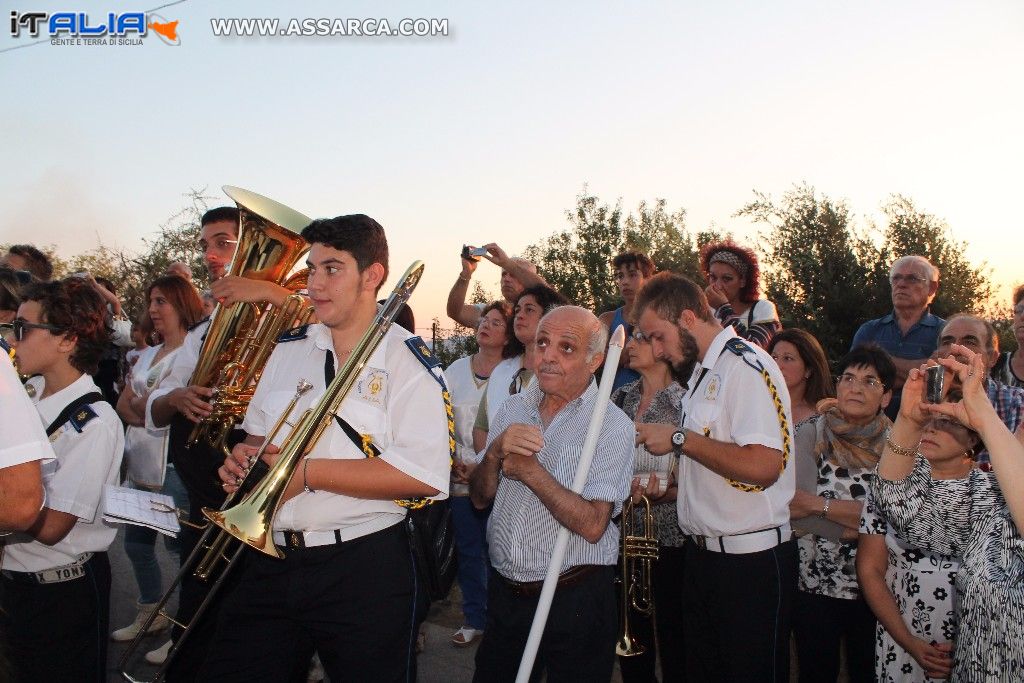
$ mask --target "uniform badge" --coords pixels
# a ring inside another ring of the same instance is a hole
[[[368,368],[364,374],[358,381],[356,387],[358,396],[362,399],[370,403],[379,407],[383,407],[387,384],[387,371],[376,368]]]
[[[709,380],[704,393],[704,398],[709,401],[715,401],[718,395],[721,387],[721,378],[719,374],[715,373],[710,375]]]

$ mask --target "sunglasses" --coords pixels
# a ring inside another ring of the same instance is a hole
[[[45,329],[55,334],[64,332],[64,329],[54,325],[39,323],[32,323],[19,318],[11,322],[0,325],[0,328],[11,330],[16,341],[21,342],[24,338],[26,330],[31,329]]]

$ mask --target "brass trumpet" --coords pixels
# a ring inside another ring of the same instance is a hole
[[[650,500],[642,495],[638,504],[634,505],[631,496],[623,503],[621,521],[621,571],[620,637],[616,643],[616,654],[625,657],[642,655],[647,649],[636,640],[630,630],[629,615],[631,609],[645,615],[650,615],[654,607],[652,592],[652,562],[658,559],[658,544]]]

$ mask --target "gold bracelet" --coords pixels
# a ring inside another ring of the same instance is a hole
[[[905,457],[915,457],[920,446],[920,442],[915,446],[911,448],[902,447],[897,445],[888,437],[886,437],[885,443],[890,450],[897,455]]]

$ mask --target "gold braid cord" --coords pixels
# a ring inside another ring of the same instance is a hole
[[[449,391],[445,388],[442,392],[447,420],[449,439],[449,467],[453,462],[456,444],[455,437],[455,424],[453,410]],[[398,499],[394,501],[397,505],[409,509],[419,509],[433,503],[434,499],[418,497],[410,499]],[[361,434],[362,448],[365,455],[370,458],[377,457],[380,451],[374,445],[370,434]]]
[[[763,367],[758,370],[764,380],[775,406],[783,442],[783,453],[782,470],[784,470],[788,461],[792,446],[790,437],[788,421],[785,414],[784,404],[767,370]],[[735,488],[747,492],[761,492],[766,490],[761,486],[728,479],[729,484]]]

